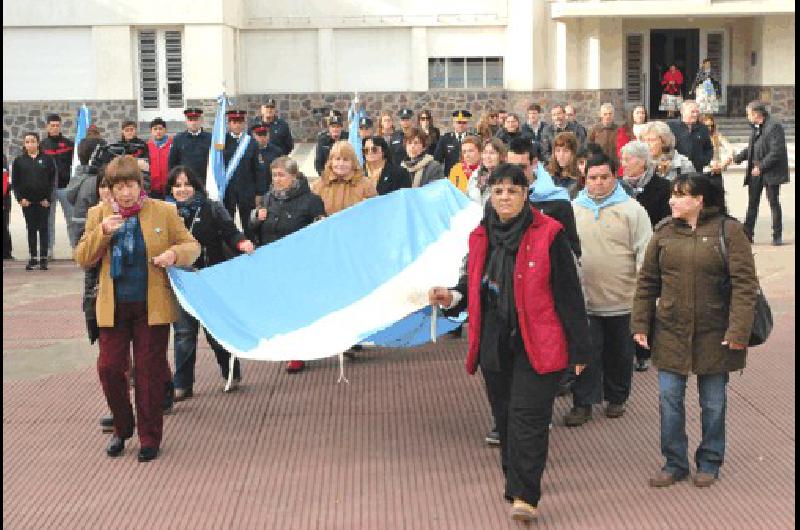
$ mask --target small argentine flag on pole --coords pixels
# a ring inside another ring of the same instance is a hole
[[[348,113],[349,126],[348,137],[349,142],[354,148],[356,155],[362,166],[364,165],[364,157],[362,151],[362,143],[359,134],[359,124],[362,117],[366,116],[364,109],[359,104],[358,92],[356,92],[354,98],[351,103]]]
[[[224,93],[217,98],[217,106],[208,161],[206,184],[208,197],[213,200],[223,200],[223,196],[226,186],[225,177],[226,179],[223,154],[227,130],[226,112],[227,108],[227,99]]]
[[[70,178],[74,177],[77,167],[80,163],[78,156],[78,146],[80,143],[86,136],[91,120],[91,112],[85,104],[79,108],[76,124],[76,134],[75,138],[71,173]]]

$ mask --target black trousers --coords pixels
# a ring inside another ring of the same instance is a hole
[[[49,224],[48,226],[50,206],[44,207],[37,203],[32,203],[28,206],[22,208],[24,217],[26,223],[29,251],[31,259],[38,259],[39,256],[46,259],[48,250],[49,238]],[[39,246],[37,252],[37,235],[39,240]]]
[[[588,406],[605,400],[614,404],[624,404],[630,396],[633,367],[634,345],[630,331],[630,314],[616,316],[589,316],[589,326],[594,353],[591,361],[576,379],[572,386],[574,406]]]
[[[744,227],[745,232],[752,240],[760,202],[763,190],[766,188],[767,199],[771,210],[773,238],[782,236],[782,212],[779,197],[780,185],[766,185],[762,176],[756,177],[751,176],[748,188],[748,204]]]
[[[524,351],[517,351],[510,366],[501,371],[482,370],[501,442],[502,468],[506,479],[505,498],[510,501],[514,498],[520,498],[534,506],[538,505],[541,495],[541,480],[548,456],[549,433],[554,401],[562,371],[539,375],[534,371]]]
[[[228,189],[226,192],[223,204],[233,220],[238,206],[242,230],[246,237],[251,241],[255,241],[255,234],[250,227],[250,215],[255,206],[253,198],[248,199],[239,197],[236,191]]]
[[[10,258],[12,254],[12,241],[9,228],[10,222],[10,204],[8,208],[3,207],[3,224],[4,228],[3,239],[3,245],[2,249],[4,258]]]

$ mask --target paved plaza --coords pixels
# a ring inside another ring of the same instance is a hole
[[[140,529],[481,529],[520,528],[508,518],[508,505],[503,502],[499,452],[482,441],[491,421],[481,376],[468,377],[463,367],[467,341],[451,339],[409,350],[368,348],[344,366],[349,383],[337,383],[339,367],[335,359],[312,362],[303,374],[286,375],[282,363],[243,361],[243,388],[224,395],[213,354],[201,338],[194,398],[177,404],[166,418],[160,458],[143,465],[135,460],[139,444],[134,436],[119,459],[109,459],[103,451],[107,440],[96,421],[107,412],[95,367],[97,347],[88,345],[80,305],[83,274],[70,260],[57,258],[49,271],[25,271],[24,225],[17,205],[12,220],[16,261],[3,263],[3,527],[11,529],[135,528]],[[795,219],[793,182],[781,189],[787,246],[769,246],[769,209],[764,199],[757,226],[755,251],[760,281],[773,309],[776,327],[767,345],[749,351],[747,369],[731,375],[728,397],[727,454],[719,482],[702,491],[685,481],[662,491],[647,487],[647,478],[661,466],[656,371],[635,373],[629,407],[622,419],[607,419],[596,406],[593,421],[575,430],[562,425],[572,399],[557,399],[539,520],[530,527],[574,529],[779,529],[795,527]],[[698,444],[700,421],[694,378],[687,391],[687,426],[691,450]],[[730,213],[742,218],[747,197],[738,172],[726,177]],[[68,258],[69,248],[60,240],[55,257]]]

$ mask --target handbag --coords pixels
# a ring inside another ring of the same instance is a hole
[[[756,300],[753,325],[747,346],[758,346],[764,344],[768,338],[773,328],[773,319],[771,309],[765,296],[759,284],[756,294]],[[723,280],[723,296],[730,307],[730,301],[732,290],[729,267],[729,256],[725,239],[725,222],[728,218],[723,218],[721,225],[720,236],[720,247],[723,258],[725,270],[725,276]]]

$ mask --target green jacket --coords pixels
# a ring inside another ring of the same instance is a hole
[[[732,219],[726,220],[726,234],[732,290],[730,308],[721,291],[724,274],[724,263],[720,248],[719,237],[723,216],[716,207],[702,210],[696,230],[682,220],[669,218],[658,224],[646,251],[643,265],[639,272],[631,322],[632,333],[648,334],[654,365],[660,369],[681,374],[714,374],[739,370],[745,366],[746,350],[732,350],[721,344],[724,339],[746,345],[751,331],[758,283],[752,251],[740,223]]]

